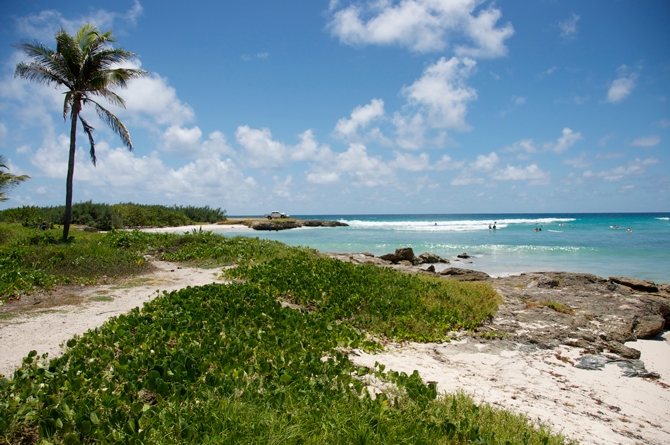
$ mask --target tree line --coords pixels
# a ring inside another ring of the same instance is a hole
[[[213,223],[227,219],[226,211],[219,208],[211,208],[207,206],[178,206],[146,205],[131,203],[121,203],[113,205],[89,201],[72,204],[70,223],[87,226],[100,230],[106,230],[139,227],[172,227],[197,223]],[[45,221],[51,228],[54,224],[64,225],[66,216],[66,206],[39,207],[35,206],[24,206],[0,211],[0,221],[20,223],[27,227],[39,227]]]

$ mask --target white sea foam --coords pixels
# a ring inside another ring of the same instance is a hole
[[[432,232],[455,231],[473,231],[488,230],[490,225],[496,224],[497,229],[503,229],[513,225],[546,225],[554,223],[575,221],[575,218],[540,218],[536,219],[504,219],[496,221],[486,220],[460,220],[448,221],[440,220],[412,221],[408,220],[402,221],[374,221],[352,220],[339,220],[346,223],[351,227],[359,229],[392,230],[390,231],[428,231]]]
[[[664,220],[665,221],[670,220],[670,217],[659,217],[654,219],[660,220]]]

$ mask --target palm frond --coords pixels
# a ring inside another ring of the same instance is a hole
[[[93,95],[99,96],[105,98],[109,102],[120,107],[125,108],[125,101],[118,95],[112,91],[106,88],[102,88],[100,89],[93,90],[90,92],[92,96]]]
[[[118,135],[124,145],[131,151],[133,150],[132,142],[128,131],[124,124],[115,116],[110,112],[96,102],[89,99],[93,103],[94,103],[99,117]]]
[[[67,79],[62,78],[52,71],[47,68],[35,63],[27,64],[23,62],[17,64],[14,75],[15,77],[19,77],[39,84],[48,85],[56,84],[57,85],[69,86]]]
[[[90,144],[90,153],[91,161],[95,167],[97,160],[95,152],[95,143],[93,135],[94,128],[79,114],[79,118],[84,130],[88,137]]]

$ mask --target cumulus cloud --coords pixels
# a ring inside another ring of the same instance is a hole
[[[578,31],[577,28],[577,23],[581,17],[573,12],[571,17],[558,23],[559,28],[561,31],[560,36],[566,39],[574,39]]]
[[[652,136],[642,137],[638,138],[632,141],[630,145],[640,147],[652,147],[658,145],[662,139],[657,135],[650,135]]]
[[[524,168],[508,165],[503,169],[496,170],[491,176],[492,179],[500,181],[506,181],[510,180],[514,181],[525,180],[529,180],[531,185],[540,185],[547,184],[549,181],[550,174],[547,172],[540,169],[535,163]]]
[[[583,173],[583,176],[588,178],[597,177],[602,179],[607,182],[616,182],[621,180],[628,176],[644,174],[646,171],[647,167],[657,164],[661,161],[655,158],[649,158],[642,160],[637,158],[633,161],[631,161],[624,165],[605,171],[595,172],[588,170]]]
[[[545,143],[544,146],[545,149],[556,153],[562,153],[568,149],[572,146],[578,141],[583,139],[581,132],[575,132],[567,127],[563,129],[561,138],[560,136],[555,143]]]
[[[409,104],[414,106],[427,115],[427,122],[434,128],[449,128],[461,130],[465,130],[469,128],[465,121],[465,117],[467,113],[467,104],[477,98],[477,92],[465,83],[466,79],[472,74],[476,66],[476,62],[469,58],[460,59],[455,57],[448,60],[443,57],[438,61],[425,69],[422,77],[409,86],[403,88],[402,93],[407,99]]]
[[[283,167],[290,161],[316,160],[322,162],[328,162],[333,156],[328,146],[319,145],[314,136],[312,131],[308,130],[299,135],[300,143],[294,146],[287,145],[273,139],[269,128],[253,129],[246,125],[237,127],[236,140],[244,148],[240,156],[242,163],[251,168],[268,169],[278,169]]]
[[[533,139],[523,139],[501,149],[501,152],[515,152],[536,153],[537,149]]]
[[[333,14],[332,19],[328,26],[332,34],[340,39],[343,43],[351,45],[392,45],[406,47],[412,51],[422,53],[445,50],[452,40],[468,42],[464,44],[457,43],[454,48],[457,55],[475,57],[499,57],[507,54],[507,48],[503,42],[514,34],[513,26],[509,22],[501,27],[495,27],[502,15],[501,11],[492,6],[475,12],[480,2],[476,0],[435,1],[431,0],[405,0],[399,1],[383,0],[368,2],[362,5],[354,4],[339,9],[340,2],[330,2],[329,9]]]
[[[136,79],[128,84],[128,88],[119,92],[124,99],[127,107],[123,109],[112,106],[108,107],[112,112],[121,118],[129,119],[131,123],[155,129],[156,125],[182,125],[191,121],[195,118],[195,114],[191,106],[181,101],[177,96],[176,90],[168,84],[168,80],[155,73],[148,76]],[[137,60],[132,68],[140,68]]]
[[[478,155],[476,159],[470,166],[473,170],[485,172],[492,171],[496,166],[499,162],[499,156],[494,152],[492,152],[488,155]]]
[[[193,158],[203,156],[223,154],[232,155],[236,152],[227,142],[225,136],[222,132],[216,131],[211,133],[206,141],[202,141],[202,132],[199,127],[187,128],[174,125],[167,128],[161,137],[158,147],[159,150],[169,153],[173,155]]]
[[[358,132],[368,126],[372,122],[383,117],[385,113],[383,100],[379,99],[373,99],[370,104],[356,107],[352,112],[349,119],[345,118],[339,119],[335,127],[335,135],[340,138],[353,142],[360,142],[362,139]]]
[[[124,148],[111,148],[105,141],[98,143],[96,151],[99,163],[94,167],[88,160],[88,152],[82,148],[78,148],[75,180],[80,186],[75,185],[75,192],[80,194],[83,184],[85,190],[97,189],[96,194],[113,200],[115,196],[136,196],[141,193],[151,196],[164,196],[169,198],[201,202],[207,202],[224,200],[229,203],[242,204],[254,195],[257,186],[253,177],[246,177],[231,159],[223,159],[217,154],[212,154],[176,168],[166,165],[155,152],[147,156],[138,156]],[[45,177],[61,179],[66,176],[69,138],[62,134],[53,140],[47,139],[31,158],[31,162]]]
[[[629,69],[626,65],[622,65],[617,70],[618,78],[612,82],[607,94],[607,102],[614,103],[621,101],[630,95],[635,86],[636,81],[638,74],[634,72],[629,73]]]
[[[390,166],[399,169],[411,171],[424,171],[430,169],[430,160],[428,154],[422,152],[418,157],[407,153],[395,152],[395,159],[389,163]]]
[[[372,187],[392,185],[395,181],[394,171],[392,167],[378,156],[370,156],[367,152],[366,147],[360,143],[352,143],[346,151],[335,155],[332,161],[326,164],[319,164],[311,167],[307,175],[307,180],[312,183],[321,184],[331,184],[340,181],[343,176],[347,176],[351,179],[351,184],[358,187]]]
[[[137,20],[143,12],[143,8],[139,1],[135,0],[129,10],[123,13],[112,12],[101,9],[90,11],[87,15],[82,15],[74,19],[69,19],[63,16],[59,11],[53,10],[46,10],[42,11],[38,14],[33,14],[16,19],[17,30],[22,34],[28,36],[32,39],[47,41],[51,40],[56,32],[61,28],[65,28],[68,32],[73,33],[85,23],[93,23],[100,29],[104,31],[110,29],[118,28],[118,23],[134,26]]]

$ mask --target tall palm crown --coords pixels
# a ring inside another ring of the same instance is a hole
[[[5,160],[4,156],[0,155],[0,201],[5,201],[10,198],[5,197],[7,193],[11,188],[26,180],[31,178],[26,175],[15,175],[9,172],[9,167],[5,164]]]
[[[134,53],[110,46],[114,41],[111,30],[102,34],[94,25],[86,24],[72,37],[63,28],[55,34],[57,46],[55,51],[38,42],[24,42],[14,45],[33,60],[29,63],[20,63],[16,66],[15,77],[20,77],[37,83],[66,89],[63,110],[64,121],[70,116],[71,124],[70,145],[66,191],[66,207],[63,238],[67,239],[71,220],[72,188],[76,139],[77,119],[81,123],[90,143],[90,160],[96,165],[95,142],[93,136],[94,128],[80,115],[83,105],[92,104],[101,120],[107,124],[120,138],[123,143],[129,150],[133,149],[129,132],[123,123],[94,99],[102,98],[115,105],[126,107],[123,99],[111,90],[115,88],[126,88],[128,80],[150,74],[143,70],[117,67],[135,57]]]

